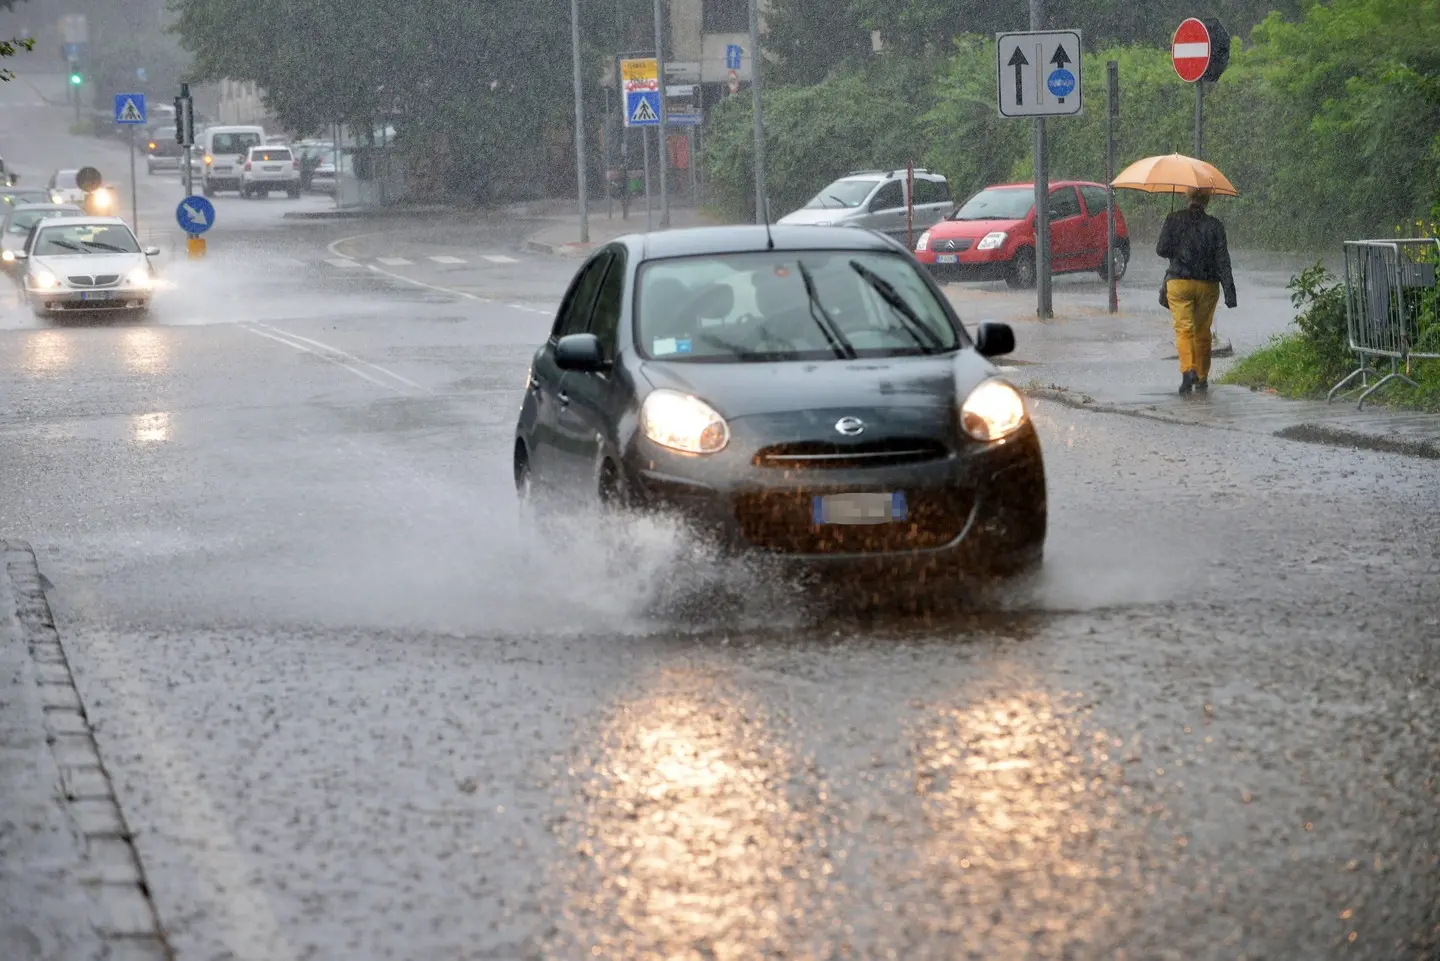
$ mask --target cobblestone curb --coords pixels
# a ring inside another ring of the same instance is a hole
[[[17,614],[34,667],[43,711],[46,739],[61,774],[61,786],[71,822],[83,843],[84,862],[81,879],[92,906],[92,925],[105,942],[107,961],[175,961],[166,938],[109,773],[104,764],[45,595],[33,549],[22,541],[0,541],[0,555],[12,586]]]

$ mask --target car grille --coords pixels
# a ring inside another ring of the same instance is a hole
[[[957,240],[947,239],[937,241],[932,245],[931,250],[939,252],[963,252],[969,250],[973,244],[973,239],[961,239]]]
[[[948,449],[940,442],[926,439],[892,438],[885,440],[852,444],[838,444],[826,442],[804,442],[784,444],[763,448],[755,454],[752,463],[759,467],[799,470],[887,467],[942,459],[948,455]]]
[[[738,495],[733,506],[742,537],[751,545],[762,550],[798,554],[874,554],[939,548],[955,539],[963,530],[970,511],[970,497],[966,492],[952,490],[906,491],[909,513],[907,521],[872,525],[817,525],[812,520],[812,492],[755,492]]]
[[[66,278],[69,284],[75,287],[102,287],[114,285],[119,282],[119,274],[113,275],[100,275],[96,276],[86,275],[73,275]]]

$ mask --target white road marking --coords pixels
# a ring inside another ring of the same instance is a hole
[[[334,259],[328,259],[326,262],[334,266],[342,268],[354,268],[362,266],[357,261],[346,258],[336,258]]]
[[[488,255],[483,255],[483,259],[496,264],[503,264],[518,263],[518,259],[503,255]]]
[[[382,257],[376,259],[380,263],[389,266],[408,266],[413,265],[413,261],[399,257]]]
[[[257,335],[271,339],[290,347],[319,357],[347,370],[353,374],[379,386],[402,393],[406,392],[399,384],[427,394],[432,393],[428,388],[385,368],[362,359],[330,345],[257,321],[240,324],[244,328]],[[388,380],[372,375],[371,370]]]
[[[553,316],[554,311],[546,309],[525,305],[512,303],[505,305],[517,310],[548,316]]]
[[[410,285],[467,299],[480,303],[497,303],[493,299],[448,287],[426,283],[370,264],[367,269],[385,276]],[[383,236],[384,232],[358,234],[338,239],[327,245],[327,250],[337,257],[343,256],[339,250],[341,246],[352,241],[374,236]],[[558,307],[544,310],[533,308],[520,308],[553,316]],[[504,306],[519,307],[519,305],[507,304]]]
[[[428,258],[436,263],[447,264],[463,264],[467,262],[464,259],[447,255],[433,255]]]

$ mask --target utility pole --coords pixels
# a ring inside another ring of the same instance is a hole
[[[1047,154],[1046,118],[1042,116],[1034,118],[1034,143],[1036,258],[1037,314],[1041,320],[1053,317],[1051,281],[1051,243],[1048,205],[1049,185]],[[1030,0],[1030,27],[1033,32],[1045,29],[1044,0]]]
[[[587,179],[583,97],[582,62],[580,36],[579,0],[571,0],[571,22],[573,69],[576,159],[581,243],[589,243]]]
[[[668,167],[667,130],[668,116],[666,91],[667,87],[665,56],[663,0],[654,0],[654,22],[657,78],[659,89],[659,126],[657,130],[657,154],[661,210],[659,227],[664,230],[670,226],[670,213],[668,191]]]
[[[757,0],[748,0],[749,30],[750,34],[754,136],[754,161],[756,208],[756,224],[768,223],[768,212],[766,200],[764,134],[761,95],[761,57],[759,22]]]
[[[1118,279],[1115,271],[1117,240],[1116,207],[1115,188],[1110,184],[1115,176],[1115,123],[1119,115],[1119,72],[1118,61],[1112,60],[1107,62],[1107,89],[1106,156],[1107,222],[1107,262],[1108,311],[1112,314],[1118,313]]]

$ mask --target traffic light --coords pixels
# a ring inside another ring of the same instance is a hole
[[[70,80],[71,85],[78,86],[83,84],[83,75],[80,70],[77,68],[71,71],[69,80]]]

